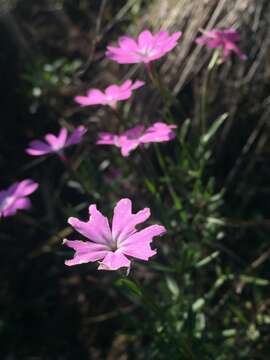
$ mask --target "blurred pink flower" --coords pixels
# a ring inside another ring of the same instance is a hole
[[[132,95],[132,91],[141,87],[144,85],[144,81],[137,80],[133,84],[131,80],[125,80],[122,85],[111,85],[105,89],[104,93],[98,89],[91,89],[87,91],[87,96],[77,96],[73,99],[82,106],[96,105],[99,104],[104,105],[108,105],[115,109],[117,101],[119,101],[128,99]]]
[[[168,125],[165,123],[160,122],[156,122],[149,128],[145,129],[143,125],[139,125],[118,135],[106,132],[100,133],[98,139],[96,143],[100,145],[113,145],[118,147],[121,149],[121,153],[124,157],[128,156],[130,152],[136,148],[141,144],[155,142],[165,142],[174,139],[175,135],[172,129],[174,129],[178,126],[174,125]]]
[[[27,179],[20,182],[17,182],[10,186],[8,189],[0,191],[0,217],[6,217],[11,216],[16,214],[17,210],[26,209],[30,208],[31,204],[30,200],[27,196],[34,192],[38,188],[38,184],[33,181],[29,179]]]
[[[112,223],[112,228],[110,228],[108,218],[104,216],[97,210],[96,205],[90,205],[89,209],[90,221],[84,222],[72,217],[68,219],[68,223],[78,232],[87,238],[87,241],[74,240],[72,241],[65,239],[63,243],[76,251],[73,259],[64,261],[66,265],[71,266],[91,262],[99,261],[99,270],[116,270],[122,267],[130,268],[131,263],[129,257],[147,261],[151,257],[156,254],[156,250],[152,250],[150,246],[153,237],[164,234],[166,230],[162,225],[151,225],[139,231],[135,227],[146,221],[150,216],[150,209],[146,208],[134,214],[132,212],[132,202],[128,199],[122,199],[115,205]]]
[[[149,30],[145,30],[139,34],[138,39],[134,39],[130,37],[126,36],[120,37],[118,41],[119,47],[108,46],[106,53],[107,57],[121,64],[126,64],[141,63],[148,64],[154,60],[156,60],[160,58],[173,49],[177,44],[177,42],[181,35],[181,32],[176,32],[170,35],[166,31],[162,31],[155,34],[152,34]]]
[[[220,47],[223,48],[223,56],[222,61],[226,61],[229,56],[231,52],[235,52],[241,60],[246,60],[247,56],[243,53],[235,43],[240,41],[240,36],[237,31],[233,29],[222,30],[214,29],[210,31],[203,31],[203,36],[196,38],[196,43],[202,45],[206,45],[210,48],[216,48]]]
[[[29,147],[25,150],[29,155],[36,156],[41,156],[53,153],[57,153],[61,156],[64,149],[70,146],[81,142],[83,136],[87,130],[84,126],[79,126],[72,132],[70,136],[68,136],[68,130],[65,128],[61,128],[58,137],[52,134],[48,134],[44,137],[46,141],[35,140],[29,143]]]

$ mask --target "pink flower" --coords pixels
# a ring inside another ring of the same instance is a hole
[[[132,91],[141,87],[144,85],[144,81],[137,80],[133,84],[131,80],[127,80],[121,85],[111,85],[105,89],[104,93],[98,89],[91,89],[87,91],[87,96],[77,96],[73,99],[82,106],[96,105],[99,104],[104,105],[108,105],[115,109],[117,101],[119,101],[128,99],[132,95]]]
[[[181,32],[176,32],[170,35],[166,31],[162,31],[155,34],[152,34],[149,30],[145,30],[139,34],[138,39],[134,39],[130,37],[126,36],[120,37],[118,41],[119,47],[108,46],[106,54],[109,58],[121,64],[125,64],[142,63],[147,64],[151,62],[160,58],[173,49],[177,44],[177,42],[181,35]]]
[[[203,36],[196,38],[196,43],[202,45],[206,45],[210,48],[216,48],[220,47],[223,48],[223,57],[222,61],[226,61],[229,56],[231,52],[235,52],[241,60],[246,60],[247,56],[243,53],[235,43],[240,41],[240,36],[236,30],[232,29],[223,30],[214,29],[211,31],[203,31]]]
[[[64,149],[70,146],[81,142],[83,136],[87,130],[84,126],[79,126],[74,130],[70,136],[68,136],[68,130],[65,128],[61,128],[58,136],[51,134],[47,134],[45,137],[45,141],[35,140],[29,143],[29,147],[25,150],[29,155],[36,156],[41,156],[53,153],[57,153],[61,156]]]
[[[114,134],[105,132],[99,134],[99,138],[96,143],[100,145],[113,145],[118,147],[121,149],[121,153],[124,157],[128,156],[130,152],[136,148],[141,144],[149,143],[154,142],[165,142],[174,139],[175,135],[172,129],[176,128],[176,125],[168,125],[164,123],[160,122],[156,122],[150,127],[145,130],[143,125],[139,125],[119,135]]]
[[[68,219],[68,223],[78,232],[87,238],[87,241],[74,240],[72,241],[66,239],[62,242],[76,251],[73,259],[64,261],[66,265],[71,266],[91,262],[99,261],[99,270],[116,270],[122,267],[130,268],[131,263],[129,257],[147,261],[151,257],[156,254],[156,250],[152,250],[150,246],[153,237],[164,234],[166,230],[162,225],[151,225],[139,231],[135,227],[146,221],[150,216],[150,209],[146,208],[134,214],[132,212],[132,202],[128,199],[121,199],[116,205],[114,209],[114,214],[112,222],[112,228],[110,228],[108,218],[104,216],[97,210],[96,205],[90,205],[89,209],[90,221],[84,222],[72,217]]]
[[[33,181],[29,179],[27,179],[20,182],[17,182],[10,186],[8,189],[0,191],[0,217],[6,217],[11,216],[16,214],[17,210],[26,209],[30,208],[31,204],[30,200],[27,196],[34,192],[38,188],[38,184]]]

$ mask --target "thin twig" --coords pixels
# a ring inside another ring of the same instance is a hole
[[[102,38],[100,35],[100,30],[103,16],[106,5],[107,0],[102,0],[99,10],[99,12],[96,23],[94,38],[92,44],[89,56],[86,62],[84,69],[81,70],[78,74],[79,77],[81,77],[87,72],[93,61],[94,55],[96,48],[97,44],[100,40]]]

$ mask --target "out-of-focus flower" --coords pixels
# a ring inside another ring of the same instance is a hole
[[[82,106],[98,105],[97,104],[112,106],[110,107],[115,108],[118,101],[125,100],[131,97],[132,91],[141,87],[144,85],[144,81],[137,80],[133,84],[131,80],[126,80],[119,86],[115,84],[110,86],[106,88],[104,92],[98,89],[89,89],[86,96],[77,96],[73,99]]]
[[[236,30],[232,29],[221,30],[217,29],[214,29],[210,31],[203,31],[203,35],[196,39],[196,43],[202,45],[206,45],[210,48],[216,48],[221,47],[223,50],[223,56],[222,61],[226,61],[232,51],[237,54],[241,60],[246,60],[247,56],[242,52],[236,44],[236,42],[240,41],[240,36]]]
[[[177,42],[181,35],[181,32],[176,32],[170,35],[166,31],[162,31],[155,34],[152,34],[149,30],[145,30],[139,34],[137,39],[132,38],[128,36],[123,36],[119,38],[118,43],[119,47],[108,46],[106,53],[107,57],[121,64],[126,64],[141,63],[148,64],[151,62],[160,58],[173,49],[177,44]]]
[[[78,126],[68,137],[68,130],[65,128],[61,128],[58,137],[53,134],[47,134],[45,137],[45,141],[35,140],[29,143],[29,147],[25,150],[29,155],[36,156],[41,156],[53,153],[58,153],[61,157],[64,149],[72,145],[80,143],[84,134],[86,133],[87,129],[83,126]]]
[[[151,249],[150,244],[155,236],[164,234],[166,230],[162,225],[151,225],[139,231],[135,227],[146,221],[150,216],[150,209],[146,208],[134,214],[132,212],[132,202],[128,199],[121,199],[116,205],[114,209],[114,214],[112,222],[112,228],[110,228],[108,218],[104,216],[97,210],[96,205],[90,205],[89,210],[89,221],[84,222],[72,217],[68,219],[68,223],[78,232],[87,238],[87,241],[74,240],[72,241],[65,239],[63,243],[76,251],[73,259],[64,261],[66,265],[71,266],[91,262],[99,261],[99,270],[116,270],[123,267],[130,268],[131,262],[129,257],[147,261],[151,257],[156,254],[156,250]]]
[[[6,217],[11,216],[16,214],[17,210],[26,209],[30,208],[31,204],[30,200],[29,200],[28,196],[32,193],[38,188],[38,184],[30,179],[27,179],[20,182],[17,182],[11,185],[8,189],[0,191],[0,217]]]
[[[100,133],[98,139],[96,143],[100,145],[113,145],[118,147],[121,149],[121,153],[124,157],[128,156],[130,152],[136,148],[141,144],[156,142],[165,142],[174,139],[175,135],[173,131],[177,126],[175,125],[168,125],[165,123],[160,122],[156,122],[149,128],[145,129],[143,125],[139,125],[118,135],[106,132]]]

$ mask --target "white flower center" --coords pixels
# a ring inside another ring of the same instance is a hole
[[[146,56],[146,58],[152,55],[153,55],[154,51],[154,49],[153,48],[145,47],[146,48],[141,48],[138,52],[138,54],[145,58]]]
[[[121,231],[119,234],[118,232],[113,234],[112,235],[110,239],[110,247],[112,251],[116,251],[116,250],[120,249],[123,242],[126,238],[126,236],[122,237],[124,236],[121,237]]]
[[[114,96],[110,95],[106,95],[106,98],[108,105],[112,107],[113,108],[117,107],[116,106],[117,101],[116,101]]]
[[[62,149],[63,145],[60,143],[56,143],[52,145],[51,146],[54,151],[58,151]]]

